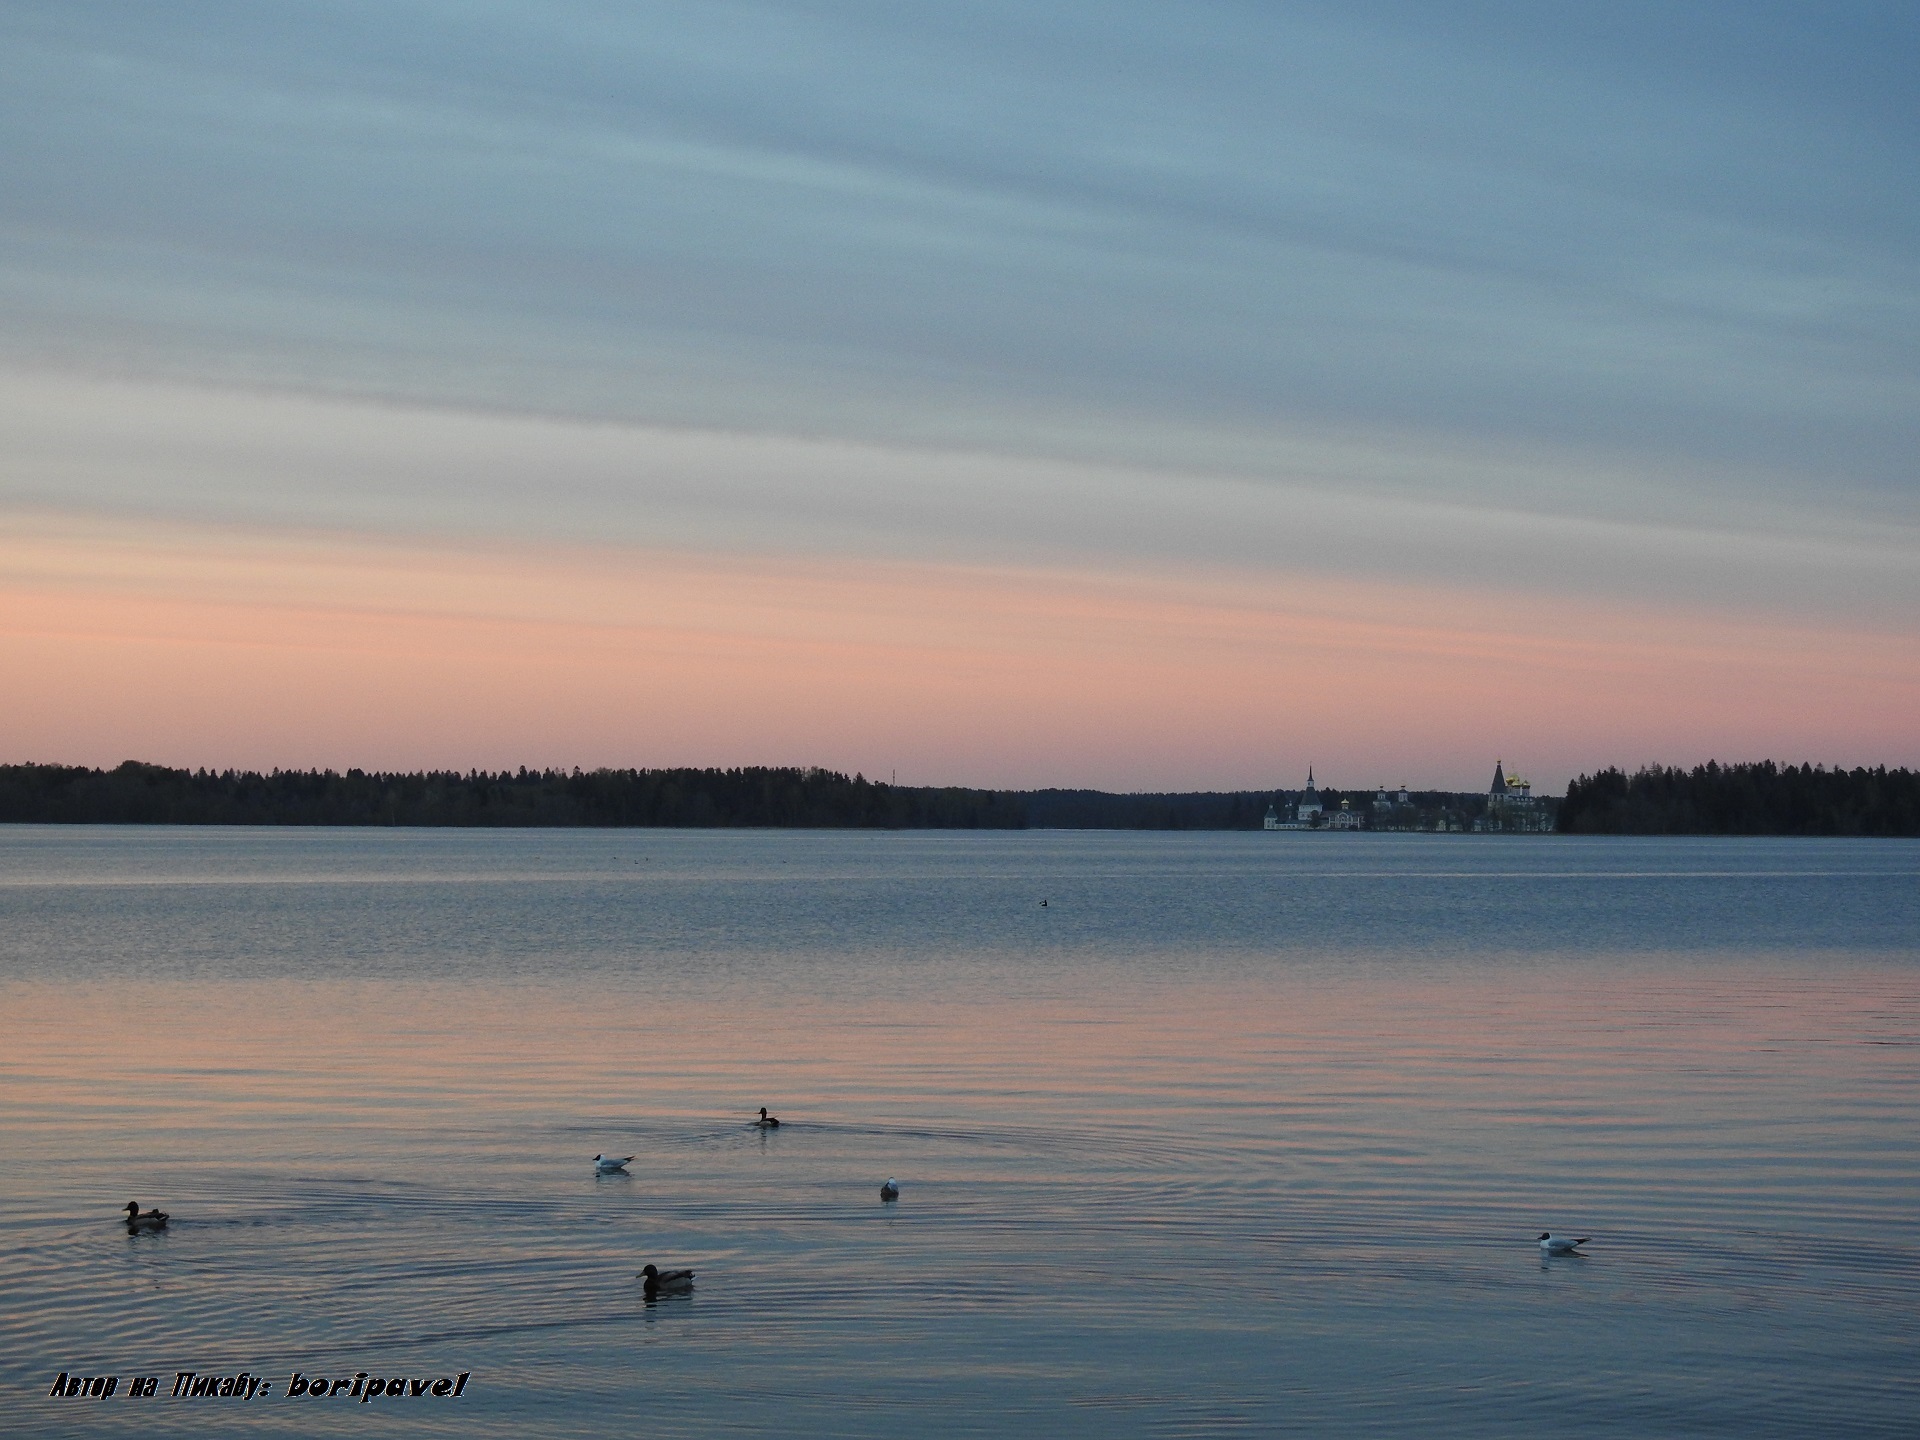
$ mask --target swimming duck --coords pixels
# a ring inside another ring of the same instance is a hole
[[[765,1106],[759,1108],[759,1118],[751,1123],[760,1128],[778,1128],[782,1122],[776,1117],[770,1116]]]
[[[128,1230],[155,1230],[166,1228],[169,1218],[167,1213],[154,1209],[141,1212],[137,1200],[128,1203],[125,1208]]]
[[[626,1166],[634,1157],[614,1157],[598,1154],[594,1158],[596,1173],[601,1174],[624,1172]]]
[[[695,1271],[691,1269],[661,1271],[650,1262],[643,1269],[636,1278],[644,1278],[644,1294],[650,1299],[661,1293],[678,1293],[692,1290]]]
[[[896,1179],[889,1177],[880,1188],[880,1195],[883,1200],[894,1200],[898,1198],[901,1189]]]
[[[1539,1238],[1539,1247],[1545,1255],[1562,1255],[1576,1253],[1576,1247],[1588,1243],[1591,1237],[1581,1237],[1577,1239],[1555,1236],[1548,1232],[1542,1232]]]

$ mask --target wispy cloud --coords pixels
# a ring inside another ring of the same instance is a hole
[[[1523,597],[1560,591],[1603,602],[1654,599],[1785,621],[1817,615],[1852,626],[1901,629],[1920,606],[1920,530],[1828,516],[1816,522],[1750,503],[1737,509],[1659,498],[1643,473],[1590,466],[1558,475],[1561,485],[1597,492],[1587,514],[1550,514],[1524,502],[1547,459],[1482,449],[1449,452],[1391,435],[1339,436],[1305,430],[1286,436],[1286,470],[1261,476],[787,436],[600,422],[0,371],[0,420],[12,438],[16,500],[45,507],[390,530],[404,534],[614,541],[694,550],[1078,567],[1145,576],[1156,573],[1291,574],[1473,586]]]
[[[1098,421],[1113,450],[1205,423],[1257,434],[1276,417],[1543,440],[1631,455],[1764,463],[1759,483],[1814,471],[1887,504],[1920,399],[1913,155],[1891,143],[1886,110],[1780,72],[1755,28],[1787,47],[1808,37],[1779,16],[1695,18],[1750,60],[1697,43],[1694,73],[1621,48],[1650,17],[1529,34],[1497,10],[1440,30],[1389,10],[1345,17],[1217,5],[945,10],[847,6],[234,8],[53,7],[16,17],[8,65],[10,307],[30,338],[77,359],[110,360],[128,330],[174,366],[658,421],[1044,442],[1026,404]]]

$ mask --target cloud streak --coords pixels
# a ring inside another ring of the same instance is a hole
[[[1792,532],[1755,506],[1740,514],[1558,516],[1499,502],[1500,484],[1516,490],[1531,473],[1527,457],[1439,453],[1380,435],[1364,441],[1297,434],[1286,478],[1260,478],[830,440],[417,408],[279,394],[0,373],[0,419],[12,437],[19,500],[62,509],[150,509],[155,496],[180,513],[300,525],[387,527],[404,533],[603,540],[695,550],[1079,567],[1121,573],[1274,573],[1475,586],[1520,597],[1555,590],[1603,601],[1654,598],[1787,621],[1814,615],[1896,632],[1920,605],[1920,533],[1830,520]],[[1406,498],[1390,491],[1419,477],[1482,487],[1480,500]],[[1619,492],[1635,477],[1591,467],[1566,482]]]
[[[352,388],[370,382],[466,403],[527,404],[616,418],[980,444],[989,434],[1048,444],[1022,397],[1109,436],[1106,458],[1166,461],[1183,428],[1251,432],[1306,418],[1762,466],[1758,482],[1839,469],[1858,504],[1910,505],[1894,455],[1914,436],[1917,224],[1911,163],[1826,90],[1782,89],[1769,106],[1710,70],[1687,86],[1598,67],[1549,43],[1489,45],[1489,25],[1446,40],[1387,24],[1204,6],[1066,8],[1046,22],[990,9],[983,27],[859,7],[498,7],[462,18],[410,7],[308,11],[43,12],[14,47],[10,247],[19,320],[50,290],[107,330],[140,330],[177,365]],[[826,369],[831,384],[793,386],[793,372]],[[493,374],[462,359],[476,344],[491,352]]]

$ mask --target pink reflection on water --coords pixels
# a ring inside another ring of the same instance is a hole
[[[1531,1164],[1590,1163],[1598,1151],[1701,1145],[1812,1155],[1851,1143],[1856,1127],[1910,1101],[1920,1077],[1920,978],[1897,966],[1823,975],[1818,958],[1790,967],[1697,963],[1429,971],[1367,964],[1298,966],[1218,981],[1131,979],[1007,998],[990,987],[829,1003],[754,989],[658,1001],[642,983],[522,985],[364,981],[6,986],[5,1123],[17,1161],[46,1165],[76,1151],[229,1161],[362,1153],[378,1166],[412,1150],[457,1149],[491,1127],[566,1127],[595,1120],[724,1127],[768,1103],[791,1125],[1034,1125],[1071,1132],[1202,1139],[1217,1153],[1350,1160],[1373,1146],[1368,1165],[1528,1156]]]

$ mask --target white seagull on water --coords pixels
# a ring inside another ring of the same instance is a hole
[[[1570,1238],[1555,1236],[1550,1232],[1542,1232],[1539,1238],[1539,1247],[1545,1255],[1563,1255],[1576,1253],[1576,1247],[1588,1243],[1591,1237]]]
[[[598,1153],[594,1158],[596,1173],[601,1174],[623,1172],[626,1166],[635,1156],[613,1157]]]

